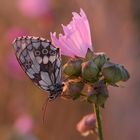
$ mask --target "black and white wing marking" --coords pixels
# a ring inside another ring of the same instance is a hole
[[[26,36],[22,36],[24,37],[20,37],[16,38],[13,42],[13,45],[17,59],[21,66],[24,71],[34,83],[42,89],[46,91],[49,91],[49,98],[50,100],[54,99],[59,95],[61,94],[63,85],[61,81],[61,59],[59,50],[60,49],[53,46],[50,41],[43,39],[45,38]]]

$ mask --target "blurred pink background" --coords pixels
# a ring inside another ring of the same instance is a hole
[[[100,52],[106,52],[115,62],[123,64],[127,67],[131,77],[129,81],[123,84],[124,88],[109,88],[110,93],[110,97],[107,101],[105,107],[102,111],[102,115],[104,140],[140,140],[140,108],[139,110],[140,102],[139,83],[140,79],[139,68],[140,49],[139,45],[140,41],[140,3],[138,0],[134,1],[130,0],[108,0],[104,1],[92,0],[85,1],[85,0],[75,0],[70,1],[62,0],[12,0],[13,1],[5,0],[0,0],[0,41],[1,39],[0,48],[0,134],[1,140],[71,140],[86,140],[84,139],[92,140],[97,138],[91,135],[86,138],[82,137],[76,130],[76,125],[83,116],[92,112],[92,107],[88,104],[77,101],[77,102],[68,100],[58,99],[56,101],[49,104],[47,110],[47,124],[43,126],[42,119],[43,114],[42,110],[42,106],[45,101],[47,94],[33,85],[31,81],[26,77],[17,63],[15,58],[13,49],[11,46],[11,42],[15,37],[23,35],[28,35],[41,36],[50,39],[50,32],[58,32],[62,31],[61,24],[67,24],[71,19],[73,11],[79,12],[80,8],[84,10],[88,17],[90,25],[94,50]]]

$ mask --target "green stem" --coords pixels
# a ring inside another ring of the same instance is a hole
[[[101,118],[100,113],[100,109],[99,105],[95,104],[94,103],[94,108],[96,116],[96,124],[98,131],[98,140],[103,140],[102,127]]]

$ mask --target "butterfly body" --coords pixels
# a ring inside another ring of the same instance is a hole
[[[63,89],[63,84],[61,81],[61,58],[59,50],[59,48],[54,47],[51,43],[50,41],[44,39],[44,38],[28,36],[22,36],[24,37],[20,37],[16,38],[13,42],[13,45],[17,59],[21,66],[24,71],[28,76],[34,83],[36,85],[40,88],[46,91],[48,91],[49,95],[49,100],[53,100],[54,99],[61,94],[61,93]]]

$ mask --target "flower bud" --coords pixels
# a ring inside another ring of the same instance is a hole
[[[104,107],[105,102],[109,96],[108,93],[107,87],[105,85],[100,89],[100,93],[99,91],[97,99],[97,104],[102,107]]]
[[[122,81],[127,81],[130,77],[129,73],[128,72],[125,68],[124,66],[120,65],[121,73],[122,77]]]
[[[80,94],[84,86],[84,83],[79,80],[80,79],[76,79],[74,80],[69,80],[69,81],[65,83],[65,85],[62,95],[64,98],[73,99],[74,100],[80,97]]]
[[[87,114],[89,115],[84,116],[81,120],[77,125],[77,127],[76,127],[79,132],[84,136],[86,136],[90,134],[91,132],[92,134],[94,130],[96,133],[96,115],[94,114]]]
[[[96,64],[91,60],[87,61],[83,63],[82,64],[82,77],[85,81],[93,83],[94,82],[97,80],[97,76],[99,72],[99,70]]]
[[[94,56],[93,50],[92,52],[90,49],[88,49],[86,55],[86,59],[88,60],[92,60]]]
[[[94,88],[93,86],[88,86],[87,95],[87,101],[90,103],[96,103],[97,101],[97,93]]]
[[[98,68],[102,69],[100,68],[110,59],[105,55],[107,54],[100,52],[102,53],[95,53],[95,58],[93,60],[98,67]]]
[[[106,81],[111,84],[114,84],[122,80],[122,75],[120,67],[118,64],[115,64],[111,62],[107,62],[103,65],[102,69],[102,73]]]
[[[104,76],[106,81],[111,84],[114,84],[120,81],[127,81],[130,77],[130,76],[128,72],[124,67],[125,66],[123,66],[119,64],[115,64],[111,62],[107,62],[107,64],[106,62],[102,69],[102,72]]]
[[[66,63],[63,67],[63,70],[66,75],[71,76],[79,76],[81,73],[81,66],[82,60],[80,59],[72,59]]]
[[[88,91],[88,96],[87,101],[90,103],[94,103],[98,105],[103,107],[104,106],[106,99],[107,101],[108,96],[108,92],[107,87],[103,80],[101,80],[95,83],[94,84],[93,86],[89,86]]]

